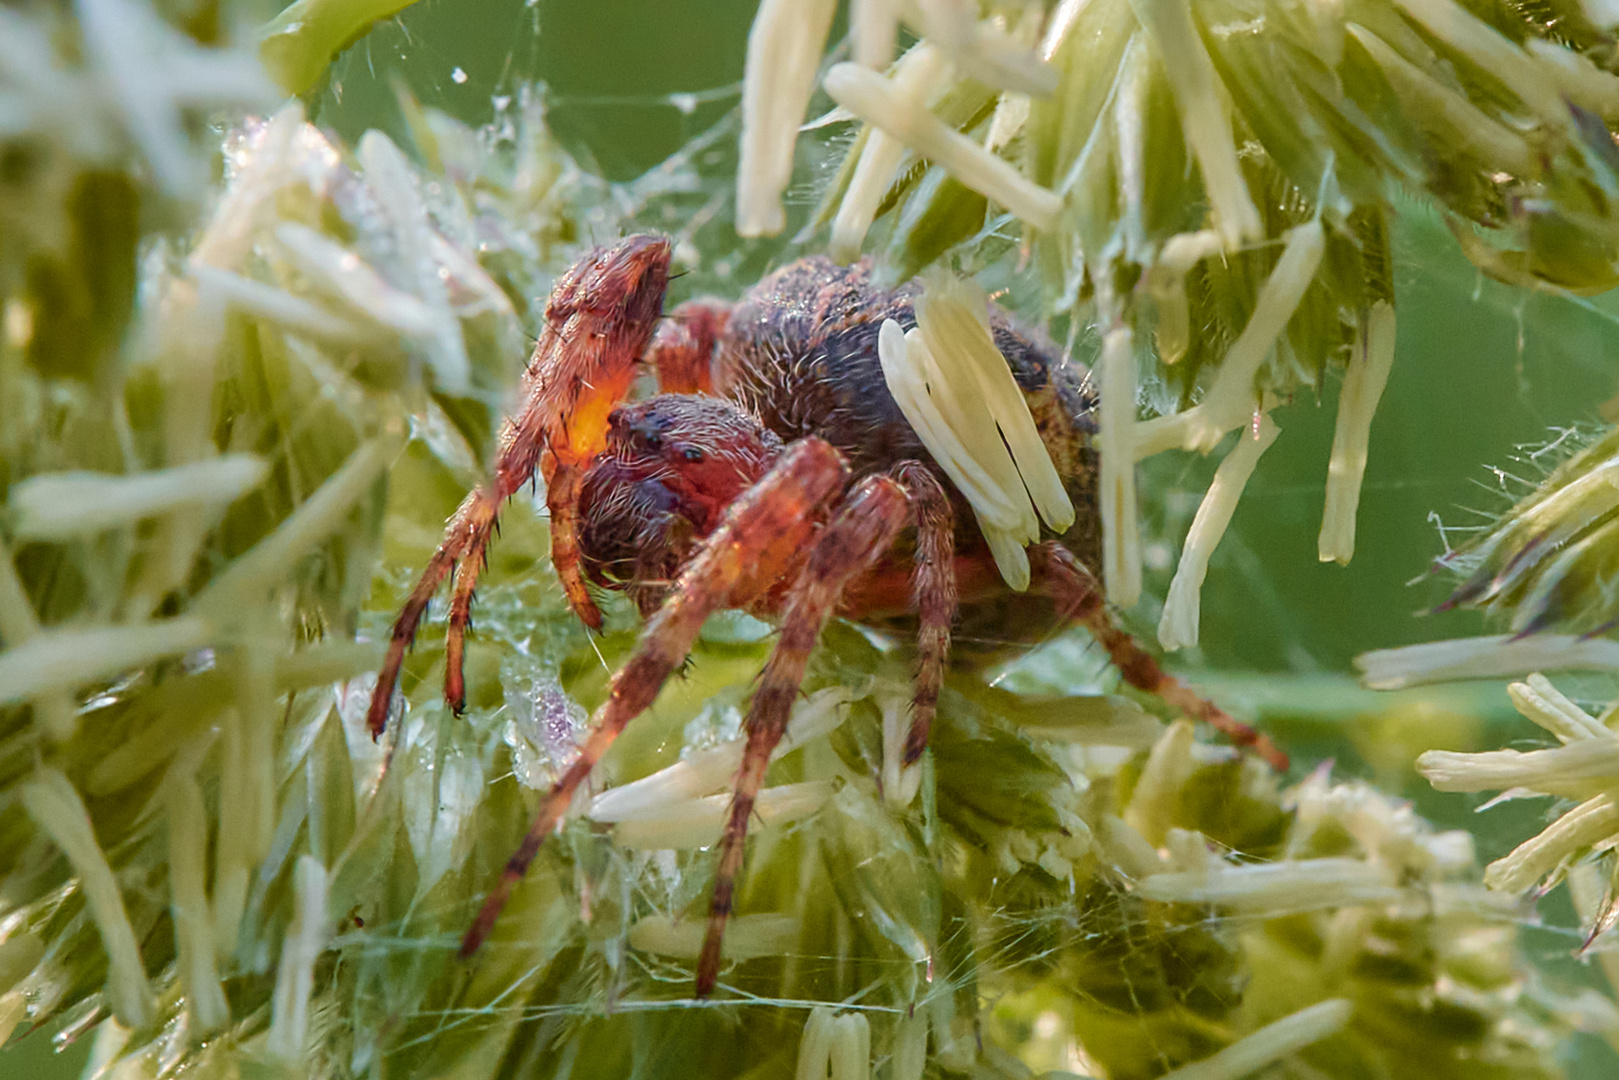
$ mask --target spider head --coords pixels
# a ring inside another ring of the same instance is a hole
[[[736,404],[720,398],[698,395],[667,394],[617,407],[609,417],[606,450],[586,472],[580,496],[580,550],[587,574],[600,586],[624,588],[648,578],[672,579],[696,542],[716,527],[726,507],[764,475],[782,451],[782,441]]]

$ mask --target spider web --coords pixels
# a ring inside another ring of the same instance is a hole
[[[1484,860],[1526,835],[1540,810],[1515,804],[1476,820],[1466,799],[1431,794],[1408,769],[1423,740],[1454,732],[1419,723],[1381,750],[1391,712],[1421,713],[1416,698],[1391,707],[1352,688],[1348,660],[1365,649],[1480,632],[1476,617],[1462,612],[1415,620],[1448,586],[1428,570],[1470,523],[1486,521],[1520,492],[1507,474],[1518,446],[1533,469],[1559,458],[1615,381],[1602,359],[1619,341],[1613,303],[1528,296],[1484,280],[1460,257],[1438,221],[1413,204],[1398,233],[1401,351],[1377,425],[1362,506],[1358,557],[1348,570],[1317,564],[1313,553],[1332,429],[1332,385],[1278,413],[1284,449],[1265,458],[1217,555],[1204,594],[1203,646],[1189,659],[1309,761],[1336,758],[1340,774],[1371,776],[1436,820],[1475,831]],[[426,0],[374,29],[334,63],[314,117],[352,140],[374,125],[408,146],[395,86],[473,126],[503,126],[523,92],[542,93],[551,130],[581,166],[574,209],[579,240],[600,240],[643,228],[672,233],[685,275],[671,287],[671,302],[709,293],[733,297],[770,268],[820,242],[740,241],[730,227],[742,51],[751,5],[505,3],[468,16],[464,6]],[[940,952],[987,934],[1000,971],[990,980],[939,970],[928,1001],[985,992],[988,1028],[1037,1067],[1087,1071],[1069,1000],[1042,989],[1081,942],[1107,959],[1121,1016],[1133,1012],[1149,1073],[1185,1056],[1184,1037],[1154,1023],[1166,967],[1221,969],[1209,950],[1231,949],[1253,922],[1212,916],[1178,939],[1132,908],[1124,881],[1102,876],[1067,902],[1008,902],[941,934]],[[690,963],[626,946],[636,913],[688,908],[708,879],[707,854],[645,856],[614,849],[576,822],[567,835],[570,902],[581,888],[605,916],[573,960],[569,986],[536,1004],[558,957],[513,972],[510,992],[473,1007],[449,1005],[397,1018],[416,1032],[394,1050],[404,1053],[465,1031],[516,1023],[535,1033],[526,1066],[585,1076],[584,1058],[609,1052],[609,1037],[566,1038],[604,1017],[689,1009]],[[556,607],[518,579],[540,561],[513,555],[504,579],[498,564],[480,604],[479,636],[505,645],[502,704],[463,735],[429,703],[415,711],[405,743],[442,764],[463,748],[487,757],[491,736],[510,748],[514,768],[542,780],[553,760],[534,702],[589,702],[629,642],[624,630],[593,648]],[[681,699],[715,698],[700,709],[669,707],[637,724],[612,762],[627,780],[735,733],[738,682],[765,646],[712,634],[691,670]],[[1184,458],[1152,461],[1143,474],[1147,600],[1126,618],[1139,633],[1154,625],[1176,553],[1216,461]],[[1112,684],[1085,638],[1066,634],[980,679],[1008,690],[1071,694]],[[869,1012],[877,1028],[907,1011],[875,1000],[882,984],[916,975],[910,959],[870,960],[855,977],[847,950],[782,953],[795,978],[834,980],[844,1012]],[[436,909],[429,893],[402,919],[351,930],[350,945],[401,962],[454,949],[453,938],[413,936],[419,924],[454,925],[466,912],[460,899]],[[1555,898],[1524,924],[1531,957],[1567,995],[1600,983],[1568,954],[1582,942],[1572,909]],[[801,222],[817,200],[847,134],[835,125],[802,143],[791,203]],[[722,1011],[791,1036],[828,997],[745,993]],[[1036,317],[1039,287],[1018,265],[1010,238],[989,238],[987,283],[1010,290],[1003,301]],[[1502,743],[1525,732],[1497,705],[1471,736]],[[1228,987],[1201,987],[1207,1009],[1234,1008],[1242,993],[1235,977]],[[773,847],[812,846],[812,826],[795,825]],[[640,1075],[657,1075],[666,1061],[655,1051],[630,1063]],[[1619,688],[1591,682],[1576,694],[1601,704]],[[578,1057],[548,1060],[539,1047],[573,1046]],[[848,943],[856,929],[831,924],[828,941]],[[434,774],[441,812],[452,779]],[[521,525],[501,543],[523,548]],[[441,855],[467,855],[462,837]],[[884,677],[903,676],[891,656]]]

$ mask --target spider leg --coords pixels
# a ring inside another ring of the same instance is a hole
[[[910,500],[917,531],[911,599],[919,615],[918,658],[914,681],[912,720],[901,761],[908,766],[918,761],[926,747],[950,647],[951,626],[957,614],[958,596],[954,551],[954,515],[944,489],[935,476],[918,462],[904,462],[893,471]]]
[[[442,582],[459,561],[464,571],[471,562],[480,561],[500,502],[485,487],[481,486],[464,500],[448,524],[444,537],[399,613],[393,625],[388,646],[368,708],[367,726],[373,739],[379,738],[387,724],[394,690],[406,651],[413,640],[421,619]],[[448,694],[451,674],[460,683],[459,649],[446,676]]]
[[[613,678],[605,701],[575,758],[543,799],[531,828],[463,939],[460,956],[470,957],[488,935],[515,884],[524,876],[546,836],[554,830],[579,787],[623,728],[652,703],[665,681],[684,661],[707,616],[717,610],[744,605],[761,595],[791,567],[815,531],[815,511],[842,488],[847,471],[840,455],[825,442],[809,437],[790,446],[770,472],[728,507],[724,518],[680,575],[666,600],[644,627],[631,658]]]
[[[1065,615],[1083,623],[1107,651],[1122,678],[1133,687],[1155,695],[1192,718],[1209,723],[1239,747],[1258,754],[1277,770],[1285,773],[1289,764],[1288,757],[1263,734],[1240,722],[1167,672],[1128,634],[1113,624],[1099,583],[1069,550],[1053,540],[1028,549],[1036,586],[1054,599]]]
[[[747,741],[724,830],[706,932],[698,964],[696,994],[704,997],[713,990],[720,963],[723,929],[733,906],[735,880],[742,866],[747,826],[772,752],[783,735],[811,653],[846,584],[876,561],[910,519],[910,508],[903,488],[893,479],[875,475],[856,487],[814,544],[803,571],[792,586],[784,611],[780,637],[762,674],[746,720]]]
[[[488,533],[458,564],[455,571],[445,639],[446,665],[444,693],[446,701],[455,715],[461,715],[465,706],[465,685],[463,666],[466,632],[470,627],[471,609],[478,577],[487,564]]]
[[[715,344],[724,332],[729,321],[732,306],[729,302],[707,298],[685,302],[670,313],[658,328],[645,359],[655,368],[661,393],[708,394],[713,393],[711,364]]]
[[[547,484],[547,502],[552,514],[552,557],[572,607],[586,624],[598,629],[602,619],[585,587],[578,559],[577,500],[584,469],[605,447],[608,415],[628,392],[635,370],[659,317],[667,281],[670,243],[662,237],[632,236],[609,248],[598,248],[583,257],[559,278],[548,301],[544,325],[524,375],[520,408],[501,428],[492,479],[469,495],[447,525],[443,540],[395,620],[385,658],[368,710],[368,727],[374,739],[384,730],[403,658],[432,597],[459,561],[466,576],[463,596],[460,573],[447,650],[446,695],[458,712],[462,697],[462,644],[472,593],[500,506],[540,469]]]
[[[573,611],[592,629],[600,629],[603,617],[587,591],[580,563],[578,500],[585,469],[605,450],[609,415],[627,395],[661,314],[671,251],[667,238],[634,235],[609,248],[599,248],[573,265],[558,281],[548,301],[544,326],[525,375],[522,408],[503,433],[497,483],[516,478],[506,493],[512,493],[539,468],[547,488],[553,564]]]

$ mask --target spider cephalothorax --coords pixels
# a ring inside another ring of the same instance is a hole
[[[889,291],[873,286],[868,265],[840,267],[820,257],[798,261],[763,280],[735,304],[695,300],[658,327],[670,253],[667,240],[639,235],[587,254],[556,284],[524,383],[522,406],[504,427],[492,481],[468,496],[394,626],[390,649],[369,709],[372,732],[384,729],[401,660],[428,602],[452,568],[456,571],[446,642],[446,698],[458,712],[464,700],[461,663],[472,593],[500,503],[538,470],[545,481],[555,567],[574,611],[593,629],[602,622],[587,585],[629,592],[648,621],[630,659],[619,672],[576,757],[543,800],[535,823],[462,944],[469,955],[489,932],[508,894],[609,744],[682,664],[708,614],[736,607],[777,622],[781,632],[749,707],[747,743],[724,833],[697,982],[700,995],[712,990],[749,817],[821,629],[834,614],[904,630],[917,638],[912,723],[903,754],[908,765],[924,753],[955,625],[988,626],[1013,639],[1058,617],[1084,622],[1127,680],[1285,766],[1271,744],[1174,679],[1111,621],[1094,575],[1098,543],[1092,405],[1081,370],[995,309],[957,314],[953,332],[978,335],[1003,397],[1010,394],[1048,482],[1043,497],[1073,504],[1061,532],[1038,526],[1031,507],[1023,525],[992,526],[993,514],[967,496],[921,436],[887,382],[895,356],[907,348],[931,349],[916,317],[926,298],[914,283]],[[624,403],[641,363],[651,365],[664,392],[640,402]]]
[[[585,473],[580,494],[580,554],[586,577],[599,587],[630,590],[644,615],[650,615],[689,556],[695,541],[712,533],[729,504],[764,476],[782,453],[783,441],[747,412],[722,399],[703,395],[661,394],[646,401],[617,407],[609,418],[606,450]]]

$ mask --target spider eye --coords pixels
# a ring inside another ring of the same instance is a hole
[[[695,463],[702,461],[704,456],[702,451],[694,447],[688,447],[683,452],[683,456],[686,461]]]
[[[646,446],[651,449],[657,449],[661,447],[661,437],[654,432],[643,432],[643,438]]]

